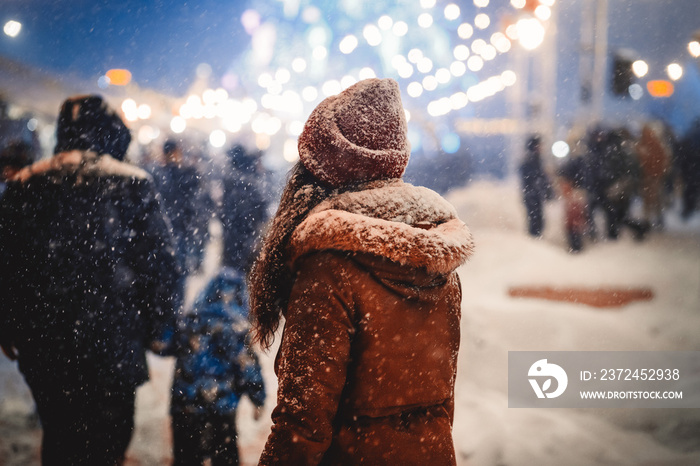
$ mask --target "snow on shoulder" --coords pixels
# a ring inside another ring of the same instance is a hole
[[[474,247],[471,234],[465,224],[457,218],[454,208],[436,193],[426,188],[416,187],[398,180],[390,180],[367,183],[362,190],[342,193],[323,202],[315,208],[293,234],[290,243],[290,252],[293,260],[308,252],[330,249],[352,252],[369,252],[402,264],[426,268],[429,272],[444,274],[450,273],[465,262],[471,256]]]

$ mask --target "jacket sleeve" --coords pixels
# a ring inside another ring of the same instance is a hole
[[[314,465],[321,461],[332,440],[334,419],[338,410],[341,393],[345,384],[347,367],[349,362],[351,337],[354,331],[351,316],[353,307],[349,291],[344,289],[342,277],[342,264],[329,253],[320,253],[309,256],[300,264],[287,309],[285,326],[276,364],[278,383],[277,405],[272,414],[272,430],[260,460],[261,465],[279,464]]]
[[[149,181],[141,180],[136,191],[138,199],[133,200],[136,214],[132,218],[131,232],[135,235],[131,242],[132,249],[130,253],[133,267],[139,278],[137,282],[139,290],[138,302],[145,322],[147,339],[145,345],[158,353],[167,346],[168,341],[172,338],[177,326],[177,311],[182,301],[182,291],[180,287],[181,272],[176,262],[170,229],[158,202],[155,191]]]
[[[18,228],[16,209],[13,209],[9,200],[12,195],[7,192],[0,206],[0,265],[0,294],[3,298],[3,303],[0,307],[0,342],[3,346],[12,344],[12,337],[16,330],[15,317],[21,313],[19,296],[18,296],[16,263],[17,257],[21,252],[17,244]]]

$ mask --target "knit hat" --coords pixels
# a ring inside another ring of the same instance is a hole
[[[298,146],[301,162],[315,177],[335,187],[365,181],[401,177],[409,160],[410,146],[407,137],[407,125],[397,82],[391,79],[378,79],[374,78],[358,82],[337,95],[326,98],[312,112],[299,139]]]
[[[63,103],[58,116],[56,135],[57,141],[54,151],[55,154],[72,150],[90,150],[102,154],[108,154],[119,160],[123,160],[131,140],[130,132],[116,112],[107,106],[101,97],[97,95],[88,95],[69,98]]]

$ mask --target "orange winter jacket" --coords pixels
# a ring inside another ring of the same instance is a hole
[[[316,207],[295,232],[289,246],[296,277],[285,316],[286,321],[275,368],[279,379],[278,403],[273,413],[273,427],[259,464],[305,465],[309,464],[436,465],[455,464],[452,427],[457,355],[459,347],[461,290],[456,268],[467,260],[473,247],[468,229],[456,216],[452,207],[435,192],[396,181],[371,183],[362,191],[342,194]]]

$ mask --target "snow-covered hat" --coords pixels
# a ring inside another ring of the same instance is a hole
[[[299,139],[298,146],[301,162],[315,177],[336,187],[357,182],[401,177],[409,160],[410,146],[407,136],[407,125],[397,82],[391,79],[379,79],[373,78],[358,82],[337,95],[326,98],[312,112]]]

